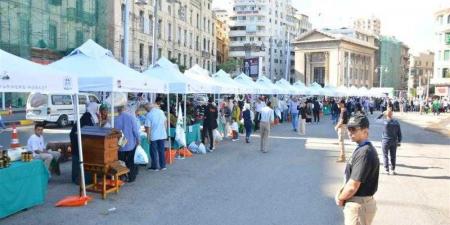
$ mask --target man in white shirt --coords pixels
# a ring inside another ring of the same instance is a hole
[[[151,167],[148,169],[156,171],[163,170],[167,169],[166,168],[165,161],[165,141],[167,138],[167,119],[164,113],[160,108],[161,98],[157,98],[154,106],[152,108],[148,103],[146,106],[146,110],[149,112],[146,114],[145,125],[145,130],[150,143]],[[157,167],[159,163],[159,168]]]
[[[42,124],[36,124],[34,129],[35,133],[28,139],[27,146],[28,150],[33,152],[33,156],[37,159],[42,159],[44,162],[47,168],[48,169],[52,160],[54,159],[57,161],[60,157],[60,153],[56,151],[48,150],[45,149],[45,144],[43,136],[43,132],[44,128]]]
[[[260,118],[260,127],[261,131],[260,133],[261,137],[260,148],[261,152],[266,153],[268,152],[268,139],[270,131],[270,125],[274,120],[274,111],[270,108],[271,104],[269,101],[266,106],[265,106],[261,109]]]

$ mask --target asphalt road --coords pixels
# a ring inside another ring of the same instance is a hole
[[[330,122],[328,118],[324,122],[307,126],[307,136],[300,136],[293,132],[287,124],[278,125],[272,130],[270,140],[271,151],[265,155],[258,151],[258,136],[252,137],[252,144],[245,144],[242,139],[238,142],[225,141],[220,144],[215,152],[204,155],[196,155],[192,158],[177,161],[165,171],[154,172],[141,169],[136,182],[124,186],[119,194],[112,194],[104,201],[96,194],[91,194],[95,199],[85,207],[75,208],[56,208],[52,205],[64,196],[77,193],[77,186],[70,184],[70,163],[63,164],[62,175],[53,177],[49,184],[47,200],[45,204],[11,216],[0,221],[1,225],[38,224],[106,224],[211,225],[335,225],[343,224],[342,210],[334,204],[333,196],[343,179],[344,164],[335,162],[338,153],[336,135]],[[381,175],[377,195],[378,211],[373,224],[394,225],[425,224],[429,225],[450,224],[450,139],[403,122],[402,126],[405,140],[398,152],[397,176]],[[381,125],[372,123],[370,137],[380,154],[380,136]],[[356,145],[348,141],[346,150],[349,155]],[[48,134],[47,139],[66,136],[63,134]],[[107,210],[112,208],[116,208],[111,213]]]

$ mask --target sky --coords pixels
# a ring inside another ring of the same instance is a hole
[[[427,50],[433,50],[434,30],[434,12],[442,8],[450,7],[450,0],[291,0],[291,2],[300,12],[309,16],[314,28],[330,28],[351,27],[353,20],[359,17],[366,17],[375,16],[381,20],[381,35],[394,36],[399,40],[409,46],[413,54]],[[213,0],[213,7],[220,8],[230,8],[232,0]]]

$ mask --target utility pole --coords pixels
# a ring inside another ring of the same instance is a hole
[[[286,54],[286,61],[285,76],[287,81],[290,82],[289,69],[290,53],[290,44],[289,35],[289,31],[287,31],[287,36],[286,34],[287,39]]]
[[[157,57],[157,42],[156,40],[157,36],[157,32],[159,32],[159,29],[157,28],[158,20],[157,14],[158,12],[158,0],[153,0],[153,25],[152,44],[152,65],[155,65]]]
[[[128,58],[129,54],[129,16],[130,0],[125,0],[125,9],[124,28],[124,47],[123,64],[126,64],[124,65],[129,66],[129,62]]]
[[[346,87],[348,88],[350,83],[349,78],[350,80],[350,73],[351,57],[351,53],[349,52],[347,59],[347,77],[346,82],[347,80],[346,85],[347,83]]]

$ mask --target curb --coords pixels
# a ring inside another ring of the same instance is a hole
[[[5,121],[5,125],[8,126],[12,126],[10,125],[15,124],[19,126],[26,126],[34,124],[35,123],[31,120],[20,120],[16,121]]]
[[[9,115],[9,111],[7,110],[5,111],[0,111],[0,115],[3,116],[7,116]],[[13,110],[13,114],[16,113],[24,113],[27,111],[25,110]]]

